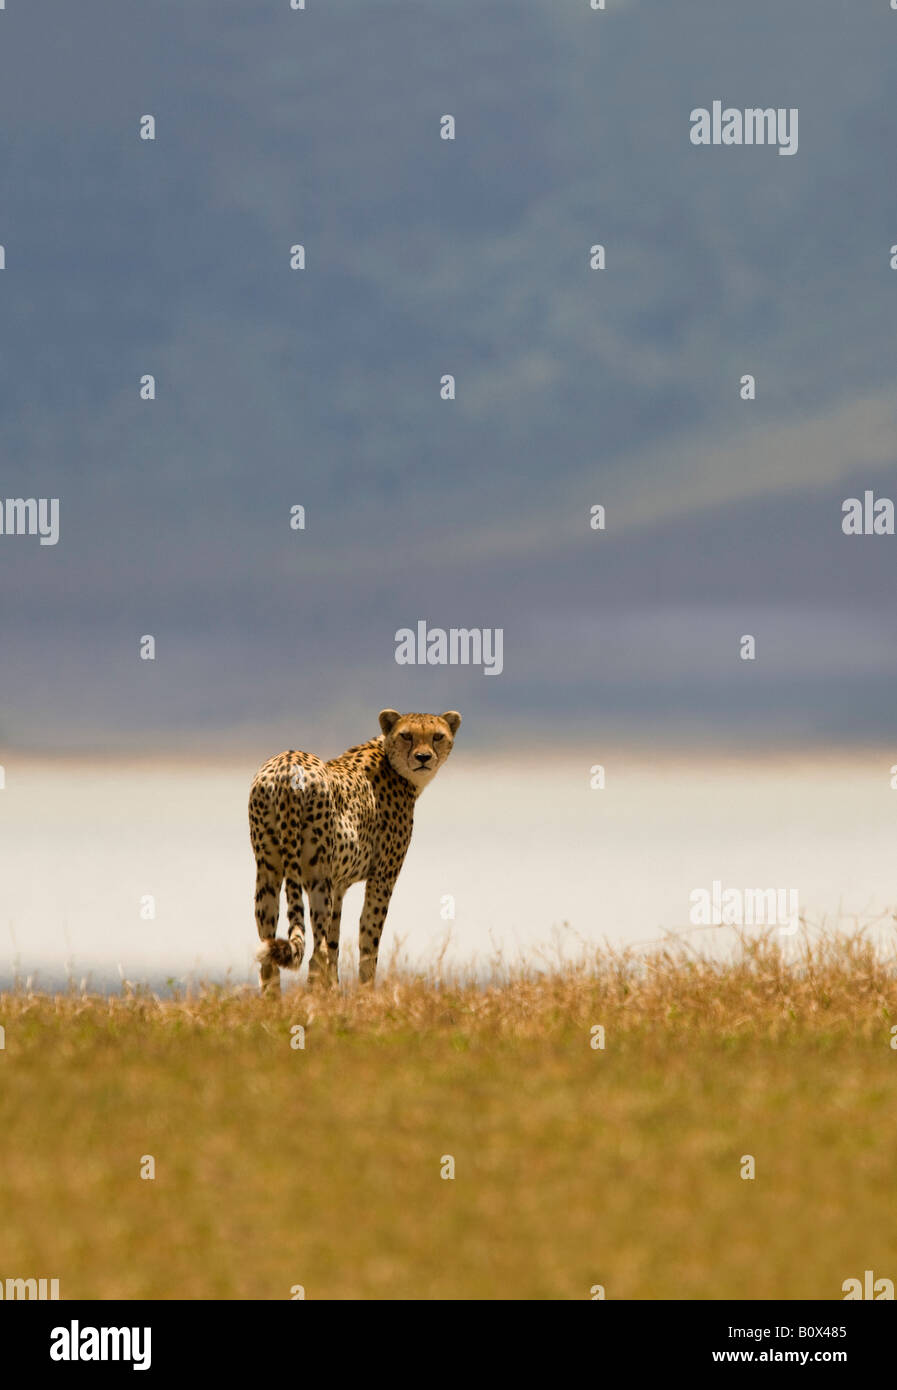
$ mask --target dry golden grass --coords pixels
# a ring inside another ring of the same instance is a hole
[[[184,998],[0,995],[6,1047],[0,1054],[0,1277],[59,1277],[63,1297],[287,1298],[300,1283],[309,1298],[587,1298],[598,1283],[610,1298],[840,1298],[842,1281],[866,1270],[897,1280],[897,1228],[892,1220],[897,1143],[897,1052],[890,1047],[897,1005],[894,966],[859,935],[806,935],[793,962],[772,937],[744,941],[738,960],[717,964],[674,948],[651,955],[602,953],[592,968],[506,978],[488,988],[394,975],[372,990],[291,991],[274,1005],[245,990],[206,989]],[[144,1154],[155,1158],[155,1180],[138,1177]],[[757,1161],[754,1181],[739,1176],[746,1153]],[[292,1026],[305,1027],[305,1048],[290,1047]],[[439,1177],[445,1155],[455,1158],[454,1180]],[[605,1028],[604,1050],[591,1046],[594,1025]]]

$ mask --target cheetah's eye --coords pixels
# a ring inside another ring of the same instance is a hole
[[[413,742],[413,735],[409,733],[402,733],[401,736],[402,739],[408,741],[409,743]]]
[[[444,740],[444,734],[436,732],[438,733],[434,733],[433,738],[434,743],[440,741]]]

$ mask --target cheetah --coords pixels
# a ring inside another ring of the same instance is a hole
[[[359,935],[359,977],[363,985],[374,981],[380,940],[393,889],[410,843],[415,802],[449,756],[462,716],[453,710],[438,716],[385,709],[379,713],[380,735],[325,763],[314,755],[292,750],[273,757],[262,766],[252,782],[249,801],[250,836],[257,865],[255,912],[259,938],[260,987],[263,994],[280,994],[280,968],[297,969],[302,963],[305,944],[304,890],[308,895],[313,939],[308,982],[336,982],[342,901],[349,886],[364,879],[366,885]],[[285,881],[289,930],[287,939],[276,937],[281,888]]]

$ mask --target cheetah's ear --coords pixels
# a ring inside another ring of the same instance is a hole
[[[381,730],[384,735],[388,735],[400,717],[400,713],[393,708],[382,709],[378,717]]]
[[[454,737],[462,721],[462,715],[458,712],[453,710],[443,713],[440,717],[449,727]]]

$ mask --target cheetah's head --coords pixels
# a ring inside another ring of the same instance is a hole
[[[419,792],[431,782],[448,757],[453,745],[453,739],[461,723],[462,717],[457,711],[449,711],[439,715],[414,713],[400,714],[395,709],[385,709],[380,712],[379,721],[384,738],[384,749],[391,766]]]

